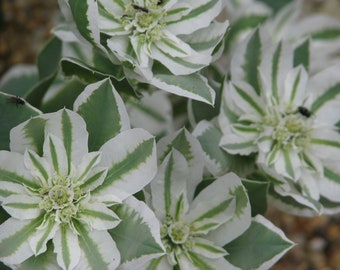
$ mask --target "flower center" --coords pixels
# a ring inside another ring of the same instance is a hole
[[[276,143],[283,147],[296,147],[303,148],[309,144],[310,140],[310,126],[312,119],[300,113],[299,110],[293,111],[290,110],[286,113],[281,113],[274,109],[270,109],[268,114],[264,119],[264,124],[270,126],[274,127],[274,131],[272,136]]]
[[[53,203],[54,209],[60,209],[72,202],[74,195],[73,190],[67,187],[61,185],[57,185],[53,187],[52,187],[49,192],[48,195],[52,203]]]
[[[190,228],[187,224],[180,222],[175,222],[168,227],[168,234],[173,243],[178,244],[182,244],[186,242],[190,234]]]
[[[76,216],[78,208],[77,204],[81,199],[87,195],[78,187],[73,187],[71,179],[67,175],[66,177],[55,175],[52,181],[53,185],[49,187],[50,186],[45,186],[40,188],[39,193],[42,198],[39,204],[40,209],[44,210],[49,213],[55,216],[56,220],[61,223],[70,223],[71,219]]]
[[[164,13],[163,9],[155,2],[151,2],[146,6],[142,6],[135,4],[127,5],[125,12],[121,18],[121,21],[124,26],[125,30],[129,30],[135,34],[140,35],[145,35],[148,40],[154,42],[160,39],[162,31],[163,25],[162,20]]]

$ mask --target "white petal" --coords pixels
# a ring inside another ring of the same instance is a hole
[[[44,142],[44,157],[47,159],[50,164],[52,168],[57,174],[61,176],[65,176],[69,174],[69,163],[66,151],[62,141],[57,137],[51,134],[49,134],[46,138]]]
[[[41,213],[41,209],[39,207],[39,203],[41,200],[41,198],[37,196],[32,196],[20,194],[15,194],[7,197],[5,199],[2,205],[2,206],[11,216],[20,220],[31,219],[38,217]]]
[[[120,263],[120,254],[117,248],[115,243],[107,231],[86,230],[85,227],[77,227],[78,231],[80,232],[79,243],[82,250],[81,257],[78,264],[75,268],[75,270],[95,269],[106,270],[116,269]]]
[[[60,226],[60,229],[56,233],[53,239],[54,248],[54,252],[57,253],[57,261],[59,265],[63,270],[74,269],[77,264],[78,264],[80,260],[81,252],[80,247],[78,241],[78,236],[67,226]]]
[[[145,130],[136,128],[122,132],[115,137],[104,144],[100,150],[102,153],[102,161],[100,165],[110,168],[103,184],[96,189],[93,195],[98,196],[109,194],[115,195],[122,200],[137,192],[150,182],[155,175],[157,171],[156,148],[153,136],[146,131]]]
[[[78,215],[80,220],[87,224],[92,228],[96,230],[106,230],[111,229],[117,226],[120,222],[120,220],[118,216],[103,203],[99,203],[83,202],[85,203],[80,203],[79,215]]]

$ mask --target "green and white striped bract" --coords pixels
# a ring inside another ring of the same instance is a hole
[[[340,66],[331,67],[309,78],[307,73],[302,65],[293,66],[294,52],[288,44],[281,42],[269,49],[259,48],[262,53],[261,62],[258,68],[252,70],[248,68],[253,64],[248,60],[242,68],[232,67],[236,78],[237,71],[242,75],[238,78],[225,83],[222,108],[219,117],[219,123],[224,135],[219,143],[223,149],[232,154],[248,155],[252,153],[258,153],[257,164],[261,167],[275,179],[274,184],[284,187],[282,191],[285,195],[296,193],[313,200],[318,201],[322,197],[335,203],[339,203],[340,187],[339,174],[332,164],[340,162],[340,136],[337,125],[340,118],[340,109],[338,97],[340,93],[340,81],[339,76]],[[255,37],[256,33],[250,39],[248,46]],[[321,211],[315,207],[314,211]]]
[[[215,19],[222,10],[222,0],[198,0],[194,1],[160,0],[60,0],[60,6],[66,19],[70,23],[72,30],[79,40],[85,41],[101,51],[115,64],[122,64],[125,76],[132,82],[141,82],[150,84],[165,91],[212,104],[214,103],[215,93],[204,77],[196,72],[207,66],[220,55],[224,37],[229,25],[228,21],[219,22]]]
[[[116,269],[120,263],[121,255],[108,231],[118,226],[121,220],[110,207],[121,203],[128,197],[141,189],[150,182],[156,171],[157,166],[155,145],[153,136],[142,129],[130,129],[123,131],[102,145],[98,151],[88,152],[88,134],[84,119],[74,112],[64,109],[54,113],[45,114],[32,118],[11,130],[11,151],[0,151],[0,190],[2,206],[11,217],[0,225],[0,260],[9,266],[19,265],[33,256],[44,255],[47,251],[47,243],[53,243],[57,264],[63,269]],[[135,152],[138,147],[143,153],[136,160]],[[133,169],[122,164],[127,163],[136,165]],[[53,260],[48,259],[48,263],[53,264]],[[138,181],[135,180],[138,173]]]
[[[147,265],[146,269],[170,270],[175,268],[182,269],[237,269],[223,257],[229,253],[222,246],[241,234],[249,227],[251,221],[249,200],[239,178],[234,174],[223,175],[203,190],[194,199],[192,194],[187,191],[192,180],[189,171],[193,169],[188,164],[185,157],[173,147],[163,161],[155,178],[151,183],[151,205],[161,224],[161,238],[166,251],[165,255],[153,260]]]

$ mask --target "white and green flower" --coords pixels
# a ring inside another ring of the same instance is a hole
[[[109,207],[123,205],[123,201],[149,183],[155,174],[157,169],[155,142],[152,135],[141,129],[127,129],[106,142],[96,151],[88,152],[88,134],[85,122],[77,113],[64,109],[55,113],[45,114],[32,118],[11,130],[11,151],[0,151],[0,190],[2,206],[11,217],[0,226],[0,260],[6,264],[11,265],[21,264],[33,256],[43,255],[47,249],[47,243],[52,241],[57,263],[63,269],[115,269],[121,262],[121,255],[108,231],[120,225],[121,218]],[[93,101],[92,93],[86,91],[87,101]],[[85,102],[79,99],[78,106]]]
[[[173,149],[165,158],[156,177],[151,183],[151,204],[161,224],[161,238],[167,254],[152,261],[147,265],[145,269],[160,269],[164,270],[177,268],[182,269],[237,269],[223,257],[229,253],[222,246],[237,237],[249,227],[251,221],[249,203],[240,179],[234,174],[225,175],[219,178],[192,199],[187,188],[191,181],[189,172],[189,168],[185,158],[179,151]]]
[[[303,204],[307,204],[316,212],[320,211],[317,201],[323,197],[333,202],[339,203],[340,186],[339,179],[332,169],[328,168],[328,164],[340,161],[340,136],[336,125],[340,118],[339,102],[337,98],[340,93],[339,66],[331,67],[309,78],[307,73],[302,65],[297,65],[294,58],[294,52],[288,44],[280,43],[268,49],[260,42],[258,30],[247,41],[242,55],[235,55],[236,60],[232,61],[232,81],[224,83],[223,102],[219,119],[219,124],[224,134],[220,142],[222,148],[232,154],[249,155],[253,153],[258,153],[257,164],[264,168],[275,179],[274,183],[282,188],[282,195],[286,196],[290,193],[305,196]],[[256,59],[260,64],[258,68],[251,62],[247,53],[255,49],[260,53]],[[313,199],[315,203],[305,202]],[[332,194],[325,190],[332,189]]]
[[[59,2],[66,19],[73,25],[72,29],[80,40],[85,40],[101,50],[114,62],[123,64],[125,75],[131,80],[148,83],[169,92],[213,104],[214,100],[214,92],[203,77],[195,73],[210,64],[218,54],[222,40],[228,27],[228,21],[219,22],[215,19],[221,11],[223,1],[219,0],[180,1],[176,0],[126,0],[120,1],[100,0],[96,1],[90,0],[61,0]],[[61,36],[69,34],[60,32]]]

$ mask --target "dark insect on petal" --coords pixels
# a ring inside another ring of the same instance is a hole
[[[310,117],[312,113],[306,108],[302,106],[299,106],[298,109],[299,113],[304,116],[308,118],[309,117]]]

